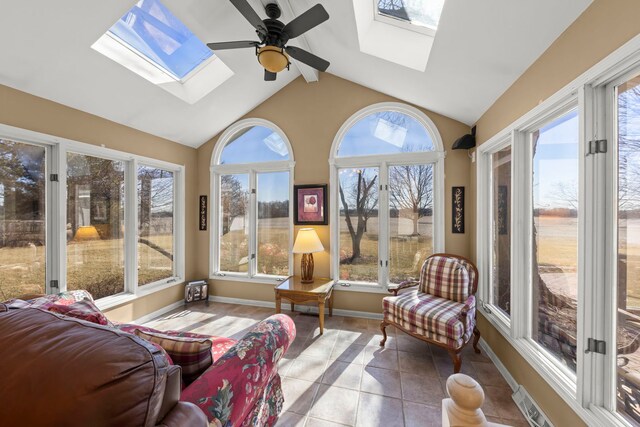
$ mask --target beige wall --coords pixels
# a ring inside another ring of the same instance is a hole
[[[307,84],[301,76],[242,118],[262,118],[273,122],[283,130],[292,144],[295,160],[295,184],[310,184],[329,183],[330,171],[328,161],[331,146],[338,130],[349,117],[359,110],[375,103],[399,100],[329,74],[322,74],[319,82]],[[451,234],[451,186],[469,186],[469,161],[466,151],[451,151],[450,147],[457,138],[470,131],[468,126],[438,114],[421,109],[433,121],[441,135],[447,151],[445,163],[445,184],[446,206],[445,219],[446,231],[445,246],[447,251],[464,255],[469,255],[469,240],[466,234]],[[273,285],[255,284],[214,280],[211,291],[214,295],[247,299],[273,301]],[[381,295],[377,294],[337,291],[335,298],[335,308],[381,313]],[[209,169],[212,151],[217,140],[218,135],[198,149],[198,194],[209,194]],[[329,226],[315,226],[326,251],[315,255],[315,275],[328,277],[329,273]],[[204,277],[208,274],[209,232],[197,232],[198,275]],[[300,260],[296,255],[295,264],[296,274]]]
[[[0,123],[94,145],[103,145],[108,148],[179,164],[185,165],[186,209],[186,279],[193,279],[196,269],[193,243],[197,224],[196,167],[196,150],[107,120],[69,107],[4,86],[0,85]],[[183,288],[177,284],[169,289],[141,298],[106,312],[112,320],[129,321],[162,308],[179,300]]]
[[[640,32],[640,3],[636,0],[596,0],[548,49],[484,114],[477,123],[477,136],[478,144],[485,142],[490,138],[577,77]],[[562,426],[579,426],[584,424],[578,417],[486,319],[480,316],[479,327],[484,338],[517,381],[525,386],[535,400],[539,403],[555,425]],[[470,192],[468,200],[470,208],[469,212],[475,212],[475,163],[471,171],[472,176]],[[469,223],[471,242],[470,252],[475,260],[475,228],[473,223]]]

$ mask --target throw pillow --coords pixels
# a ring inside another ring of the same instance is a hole
[[[157,343],[167,352],[174,364],[179,365],[182,369],[182,376],[183,382],[187,385],[196,379],[213,363],[211,351],[212,341],[208,339],[185,337],[178,337],[157,333],[147,332],[136,329],[134,332],[137,336],[153,343]]]
[[[67,316],[76,318],[102,325],[108,325],[110,324],[107,318],[91,300],[86,299],[84,300],[78,301],[68,305],[62,305],[54,304],[47,308],[48,311],[53,312]]]

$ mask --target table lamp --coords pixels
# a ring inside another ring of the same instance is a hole
[[[316,232],[313,228],[301,228],[298,233],[293,248],[293,253],[302,253],[301,268],[301,283],[312,283],[314,266],[313,253],[324,251],[324,248]]]

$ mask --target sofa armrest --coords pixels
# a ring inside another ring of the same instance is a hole
[[[193,427],[209,427],[209,422],[207,418],[200,408],[193,404],[188,402],[178,402],[166,416],[161,421],[158,425],[158,427],[182,427],[186,426]]]
[[[469,326],[469,321],[475,320],[476,300],[475,295],[470,295],[467,299],[458,317],[465,327],[465,332],[467,329],[468,324]]]
[[[400,284],[396,285],[392,285],[388,287],[388,291],[394,294],[394,296],[397,296],[400,290],[412,287],[419,285],[419,281],[413,280],[409,280],[407,281],[401,282]]]
[[[210,421],[217,419],[223,425],[240,425],[251,411],[267,385],[277,373],[278,362],[295,338],[295,326],[291,318],[283,314],[276,314],[259,323],[233,346],[197,379],[182,391],[181,400],[196,404],[206,415]]]

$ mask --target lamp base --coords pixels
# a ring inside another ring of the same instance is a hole
[[[313,278],[314,264],[313,253],[302,253],[301,268],[301,283],[313,283]]]

